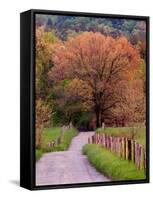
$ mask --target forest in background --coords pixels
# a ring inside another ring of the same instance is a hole
[[[124,119],[126,126],[145,126],[145,89],[146,49],[146,25],[144,21],[120,19],[85,17],[46,15],[36,15],[36,140],[37,147],[41,144],[41,138],[43,127],[63,126],[71,123],[76,127],[84,126],[88,127],[93,118],[95,117],[96,128],[101,127],[105,119]]]

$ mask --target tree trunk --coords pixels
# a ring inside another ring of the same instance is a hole
[[[96,106],[95,112],[96,116],[96,128],[100,127],[100,111],[99,106]]]

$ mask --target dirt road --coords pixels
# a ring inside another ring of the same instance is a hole
[[[98,172],[97,172],[95,168],[91,166],[85,155],[83,155],[81,151],[83,146],[83,145],[87,143],[88,137],[94,134],[94,132],[80,132],[77,136],[73,138],[71,145],[68,151],[56,152],[48,153],[44,154],[42,158],[36,163],[36,185],[48,185],[63,184],[80,183],[97,182],[101,182],[110,181],[110,180]]]

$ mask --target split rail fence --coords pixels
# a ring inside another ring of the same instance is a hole
[[[123,137],[119,137],[111,136],[104,134],[94,134],[94,135],[88,138],[88,144],[99,144],[108,149],[112,152],[117,154],[120,157],[126,160],[132,161],[138,168],[139,169],[146,169],[146,152],[143,146],[135,141],[134,140]]]

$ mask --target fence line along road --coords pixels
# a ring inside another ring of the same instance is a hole
[[[142,145],[131,139],[129,139],[125,137],[119,137],[111,136],[104,134],[97,134],[97,133],[92,136],[88,138],[88,144],[99,144],[108,149],[112,152],[117,154],[120,157],[126,160],[132,161],[138,168],[139,169],[146,169],[146,151],[144,147]]]

